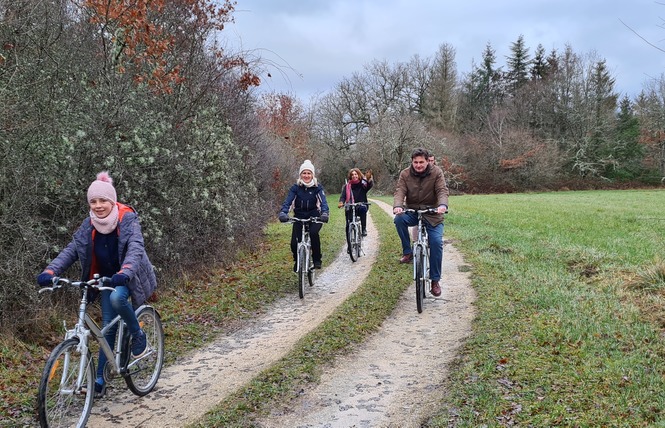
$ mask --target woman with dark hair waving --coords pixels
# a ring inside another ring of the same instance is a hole
[[[372,171],[369,170],[363,175],[359,168],[352,168],[347,175],[347,181],[342,188],[338,206],[338,208],[342,208],[346,204],[368,202],[367,193],[373,186]],[[360,218],[362,232],[362,236],[367,236],[367,230],[366,232],[368,205],[361,205],[356,207],[356,212]],[[347,209],[345,213],[346,217],[347,239],[348,251],[352,250],[348,241],[348,230],[349,224],[352,220],[352,210]]]

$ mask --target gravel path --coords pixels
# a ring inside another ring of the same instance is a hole
[[[250,321],[242,328],[233,332],[221,332],[215,342],[182,359],[175,365],[165,368],[154,391],[144,397],[137,397],[127,390],[122,379],[113,380],[106,399],[96,401],[88,425],[95,428],[114,427],[180,427],[194,421],[229,394],[244,385],[253,377],[286,355],[293,345],[322,321],[362,283],[376,258],[376,240],[377,232],[372,222],[368,221],[365,255],[353,264],[343,248],[332,263],[319,273],[313,287],[307,287],[305,296],[302,300],[297,297],[297,276],[293,276],[293,295],[278,301],[262,316]]]
[[[445,246],[443,292],[440,298],[428,297],[422,314],[417,314],[412,287],[405,293],[395,311],[381,329],[351,355],[340,359],[315,388],[305,391],[299,403],[291,403],[289,409],[275,409],[270,417],[259,422],[264,427],[396,427],[420,426],[415,422],[436,410],[437,399],[444,393],[440,386],[447,375],[447,365],[454,357],[457,349],[470,332],[474,294],[467,274],[459,272],[464,260],[448,242]],[[146,397],[136,397],[125,388],[122,380],[113,380],[107,398],[96,402],[88,425],[95,428],[114,427],[181,427],[196,420],[222,399],[288,353],[294,343],[325,319],[363,281],[376,257],[376,231],[370,215],[364,256],[355,263],[350,262],[344,247],[332,263],[319,273],[314,287],[307,289],[304,299],[298,299],[294,274],[294,294],[277,302],[264,314],[235,332],[221,333],[214,343],[189,355],[164,370],[155,390]],[[390,207],[379,201],[372,202],[390,213]],[[396,264],[395,268],[406,269],[411,267]]]
[[[428,297],[422,313],[418,314],[415,305],[414,287],[410,287],[403,295],[396,309],[379,330],[351,355],[335,361],[335,367],[322,377],[320,384],[305,392],[297,404],[289,403],[290,409],[274,409],[272,417],[259,421],[262,427],[346,427],[420,427],[423,419],[435,413],[444,391],[442,384],[448,374],[448,365],[455,357],[458,349],[470,332],[474,312],[473,305],[475,295],[470,285],[467,269],[460,269],[464,263],[461,255],[449,242],[444,247],[442,294],[440,298]],[[391,214],[393,208],[377,201],[372,201]],[[411,265],[405,266],[396,265],[396,268],[411,269]]]

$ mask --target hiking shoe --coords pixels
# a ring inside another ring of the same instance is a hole
[[[94,398],[97,399],[104,397],[106,393],[106,384],[101,384],[96,381],[94,385]]]
[[[314,269],[321,269],[322,267],[322,262],[320,261],[314,261]]]
[[[413,254],[411,253],[403,255],[398,262],[404,264],[408,263],[411,263],[413,259]]]
[[[439,281],[432,281],[431,284],[431,294],[436,297],[439,297],[441,294],[441,290],[440,286]]]
[[[367,236],[367,232],[366,230],[362,230],[362,233],[361,233],[363,237],[366,237]]]
[[[137,333],[132,335],[131,346],[131,352],[133,358],[139,358],[143,356],[146,352],[148,348],[145,333],[140,329]]]

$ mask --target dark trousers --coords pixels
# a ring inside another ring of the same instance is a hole
[[[309,231],[312,248],[312,257],[314,262],[321,262],[322,260],[320,237],[319,233],[323,224],[320,223],[309,223]],[[298,243],[301,239],[302,228],[303,226],[301,222],[293,223],[292,234],[290,247],[295,261],[297,256],[296,252]]]

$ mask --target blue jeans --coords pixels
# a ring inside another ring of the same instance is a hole
[[[430,279],[434,281],[439,281],[441,277],[443,250],[442,240],[443,240],[444,227],[443,223],[433,227],[425,220],[423,220],[428,233],[430,258]],[[418,223],[417,213],[407,212],[409,213],[403,213],[394,217],[394,222],[399,237],[401,241],[403,255],[412,254],[411,239],[408,228],[410,226],[416,226]]]
[[[105,290],[101,292],[102,324],[103,327],[107,325],[119,314],[128,327],[128,333],[132,334],[137,333],[140,329],[139,323],[133,308],[129,301],[130,291],[127,286],[116,286],[115,291]],[[97,382],[102,384],[104,370],[107,360],[106,356],[100,349],[97,371]],[[117,324],[104,335],[112,349],[115,345],[115,341],[117,329]]]

